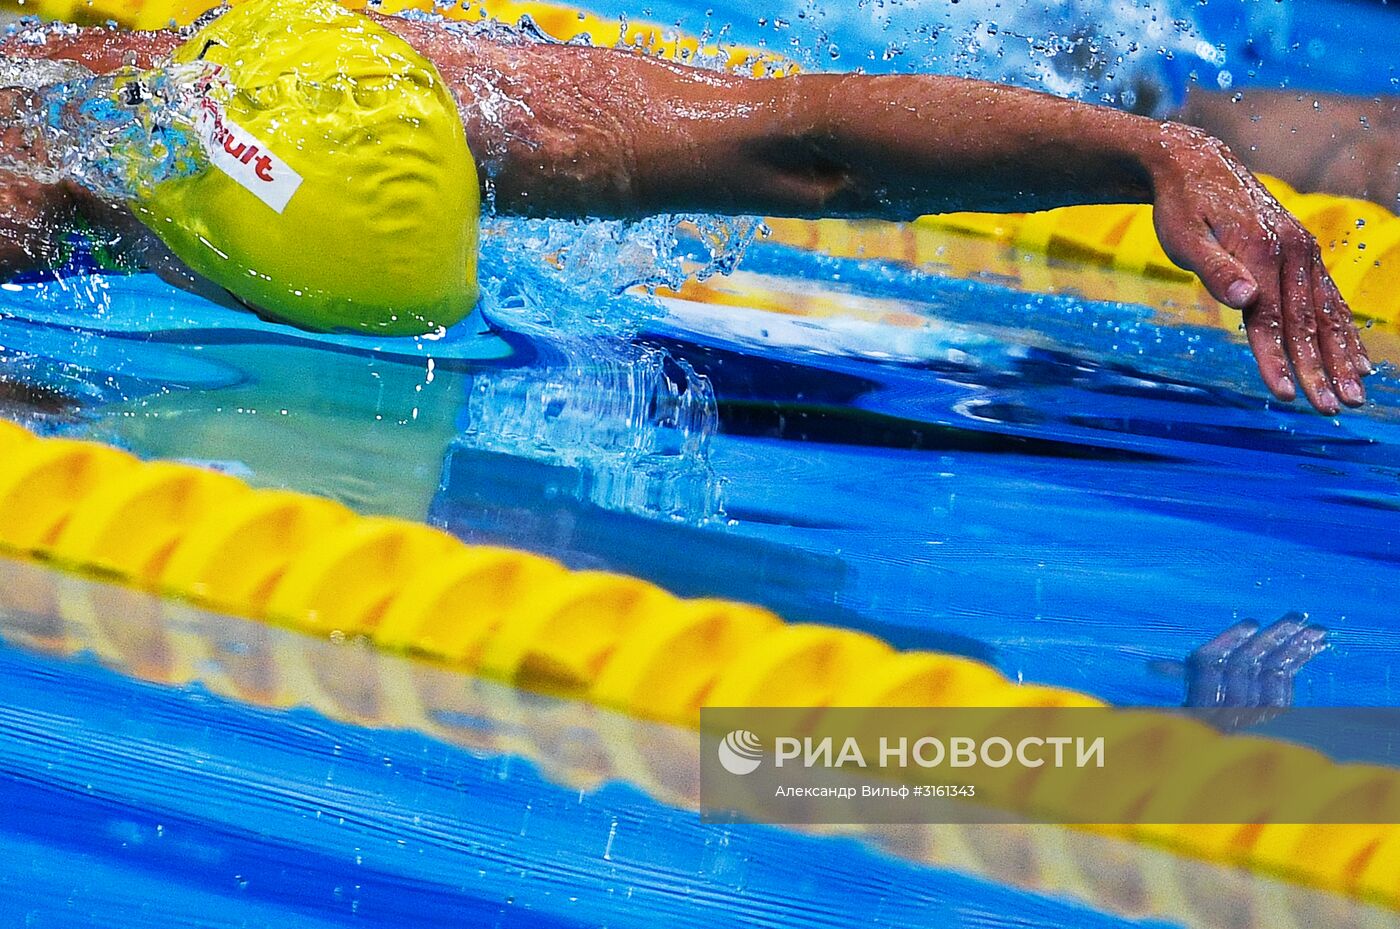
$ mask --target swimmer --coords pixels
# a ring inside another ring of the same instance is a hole
[[[1316,409],[1329,415],[1364,402],[1362,378],[1372,370],[1349,310],[1324,268],[1316,242],[1222,143],[1196,128],[1016,88],[967,79],[916,75],[804,74],[778,79],[759,79],[689,67],[623,50],[530,42],[465,33],[425,19],[345,14],[404,44],[438,74],[452,94],[470,152],[453,168],[475,179],[474,155],[496,211],[534,216],[632,218],[665,211],[906,220],[922,214],[959,210],[1025,211],[1088,203],[1152,202],[1160,241],[1175,262],[1197,273],[1215,298],[1241,312],[1264,384],[1282,401],[1296,398],[1295,382]],[[40,104],[33,90],[0,90],[1,144],[12,168],[0,171],[0,269],[11,272],[50,263],[60,249],[58,226],[75,221],[106,235],[124,256],[209,294],[227,290],[257,307],[256,290],[211,274],[138,207],[105,201],[71,180],[37,180],[14,167],[14,160],[45,158],[18,126]],[[205,46],[184,33],[64,27],[49,29],[41,42],[21,34],[0,44],[3,56],[75,63],[96,74],[161,67],[186,44]],[[302,4],[255,0],[263,24]],[[214,30],[249,8],[245,3],[204,26]]]
[[[1338,9],[1329,18],[1327,5],[1262,0],[1046,0],[1012,3],[996,0],[890,0],[882,3],[814,5],[803,0],[767,0],[763,6],[767,21],[783,20],[792,42],[819,48],[839,40],[841,54],[849,60],[876,61],[882,50],[926,70],[1005,83],[1193,125],[1226,142],[1253,171],[1275,176],[1301,190],[1365,198],[1396,212],[1400,196],[1400,102],[1386,54],[1400,15],[1377,4],[1350,17]],[[699,6],[688,0],[652,0],[653,17],[701,29],[709,22],[727,23],[736,42],[756,42],[772,33],[755,25],[750,4],[741,0],[711,0]],[[1317,92],[1318,87],[1346,88],[1346,94]]]

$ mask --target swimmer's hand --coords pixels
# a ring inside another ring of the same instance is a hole
[[[1163,124],[1156,154],[1147,156],[1154,191],[1156,232],[1174,262],[1197,273],[1215,298],[1242,312],[1249,342],[1264,381],[1274,396],[1290,402],[1296,396],[1294,377],[1313,407],[1326,415],[1338,412],[1341,404],[1357,406],[1365,401],[1361,379],[1372,370],[1350,311],[1324,266],[1317,243],[1222,143],[1199,131],[1174,124]]]
[[[554,45],[499,46],[446,39],[428,23],[398,20],[390,26],[436,62],[459,95],[469,138],[493,168],[496,206],[503,211],[558,216],[635,216],[655,212],[705,211],[793,216],[910,219],[921,214],[962,210],[1027,211],[1083,203],[1154,202],[1158,234],[1172,259],[1198,273],[1216,299],[1244,312],[1248,337],[1267,387],[1280,399],[1295,399],[1294,377],[1316,409],[1329,414],[1364,401],[1361,379],[1371,369],[1347,307],[1321,264],[1316,243],[1222,144],[1194,129],[1015,88],[929,75],[804,74],[771,81],[698,70],[616,50]]]

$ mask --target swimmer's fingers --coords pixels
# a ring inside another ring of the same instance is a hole
[[[1283,345],[1283,327],[1279,306],[1277,287],[1272,286],[1268,297],[1262,297],[1244,310],[1243,316],[1248,342],[1265,385],[1276,398],[1290,403],[1297,397]]]
[[[1319,411],[1330,416],[1340,411],[1341,404],[1332,386],[1321,343],[1319,322],[1322,312],[1314,301],[1313,269],[1309,253],[1312,244],[1310,236],[1290,219],[1275,230],[1280,242],[1280,284],[1285,343],[1297,379],[1309,401]]]
[[[1295,614],[1291,614],[1272,625],[1259,631],[1233,651],[1225,661],[1221,705],[1251,707],[1259,705],[1259,688],[1261,676],[1269,670],[1268,660],[1279,648],[1305,628],[1307,622]]]
[[[1337,395],[1348,406],[1359,406],[1366,400],[1361,378],[1366,373],[1362,365],[1366,357],[1359,349],[1359,340],[1347,306],[1334,287],[1327,286],[1330,279],[1323,265],[1319,251],[1314,243],[1311,250],[1309,276],[1309,283],[1312,293],[1312,304],[1317,314],[1318,339],[1324,363]]]
[[[1230,656],[1259,631],[1259,625],[1251,620],[1244,620],[1234,625],[1188,655],[1186,662],[1187,676],[1186,706],[1218,706],[1223,695],[1225,666]]]
[[[1242,311],[1249,343],[1265,385],[1278,398],[1288,402],[1296,398],[1295,379],[1314,408],[1328,416],[1339,411],[1343,402],[1356,406],[1365,400],[1360,382],[1359,339],[1349,340],[1350,315],[1322,265],[1316,244],[1311,235],[1275,203],[1269,202],[1261,208],[1261,223],[1251,224],[1247,234],[1234,225],[1226,226],[1218,237],[1213,230],[1202,239],[1202,257],[1195,268],[1215,298]]]
[[[1340,410],[1340,405],[1359,406],[1366,400],[1360,378],[1369,367],[1346,305],[1323,265],[1319,249],[1313,236],[1280,207],[1272,205],[1281,246],[1281,291],[1283,298],[1285,341],[1298,379],[1313,406],[1325,414],[1333,414]]]
[[[1242,312],[1249,343],[1265,386],[1280,400],[1291,401],[1297,396],[1285,347],[1279,283],[1278,258],[1262,229],[1252,235],[1237,234],[1228,226],[1219,235],[1206,219],[1196,220],[1190,234],[1181,236],[1167,209],[1167,216],[1158,218],[1159,234],[1173,261],[1196,272],[1214,299]],[[1157,210],[1160,215],[1168,204],[1159,204]]]
[[[1278,278],[1276,273],[1271,276],[1260,275],[1262,279],[1254,298],[1240,307],[1249,345],[1261,377],[1269,391],[1278,399],[1287,402],[1293,401],[1297,395],[1285,345],[1285,328],[1282,311],[1282,301]]]
[[[1373,371],[1373,366],[1361,337],[1361,333],[1348,303],[1342,296],[1322,261],[1320,250],[1316,259],[1317,277],[1317,286],[1320,292],[1319,299],[1327,306],[1329,322],[1340,332],[1340,340],[1356,374],[1361,377],[1369,376]]]
[[[1356,322],[1348,302],[1341,296],[1334,281],[1329,274],[1324,273],[1322,284],[1329,294],[1329,299],[1334,300],[1334,306],[1340,307],[1345,321],[1345,331],[1357,369],[1362,376],[1368,376],[1374,372],[1374,366],[1362,339],[1360,329]]]

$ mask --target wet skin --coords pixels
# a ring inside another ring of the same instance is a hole
[[[1247,155],[1250,166],[1255,170],[1279,176],[1299,189],[1368,199],[1395,212],[1400,201],[1400,96],[1342,96],[1297,90],[1273,91],[1254,89],[1232,93],[1207,92],[1193,86],[1177,118],[1203,128]]]
[[[1298,386],[1316,409],[1327,414],[1364,402],[1362,378],[1372,370],[1347,306],[1325,270],[1316,241],[1263,187],[1224,144],[1197,129],[993,84],[947,77],[808,74],[769,81],[695,69],[621,50],[492,40],[460,34],[433,23],[379,18],[435,63],[457,96],[470,143],[500,211],[554,217],[633,217],[659,212],[756,213],[797,217],[845,216],[905,220],[921,214],[954,210],[1034,210],[1083,203],[1153,202],[1158,235],[1172,260],[1197,273],[1216,299],[1242,312],[1251,348],[1266,386],[1281,400],[1294,400]],[[97,203],[73,185],[40,186],[0,172],[0,189],[15,215],[0,217],[0,264],[11,269],[42,260],[55,224],[37,220],[81,215],[118,236],[134,259],[195,287],[199,284],[119,209]],[[100,73],[131,64],[149,68],[182,41],[177,34],[64,29],[39,43],[13,38],[0,45],[3,55],[72,60]],[[26,102],[19,92],[1,92],[0,115],[10,127]]]
[[[1186,661],[1187,689],[1185,705],[1189,707],[1232,707],[1241,708],[1286,707],[1292,704],[1294,679],[1305,664],[1326,649],[1326,630],[1308,623],[1300,614],[1291,613],[1266,628],[1251,620],[1238,623],[1194,651]]]

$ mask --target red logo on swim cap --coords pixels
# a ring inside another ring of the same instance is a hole
[[[241,141],[227,123],[216,105],[207,96],[201,99],[201,105],[208,117],[212,122],[212,140],[241,165],[253,164],[254,174],[265,183],[274,181],[272,158],[265,154],[260,154],[260,147],[250,141]]]
[[[227,118],[218,104],[205,93],[198,98],[200,136],[211,163],[280,214],[301,183],[301,176],[269,150],[265,144]]]
[[[266,182],[274,181],[271,159],[266,155],[259,155],[259,147],[246,142],[236,141],[234,134],[223,127],[221,131],[223,149],[243,164],[249,164],[257,155],[254,171],[257,177]]]

